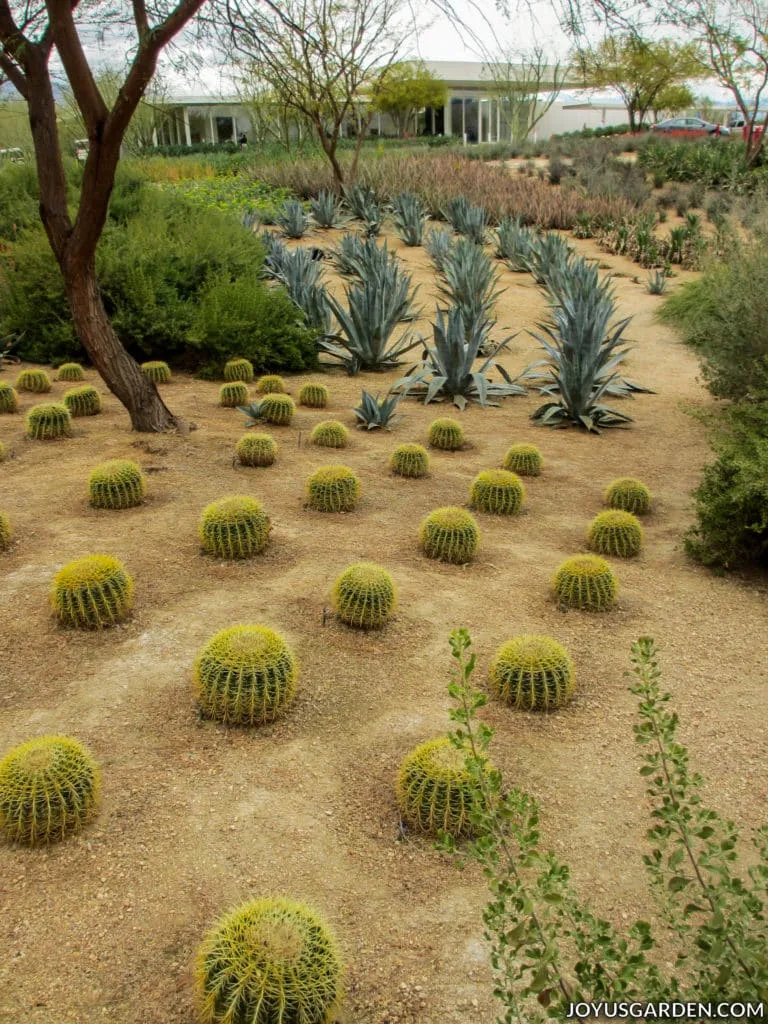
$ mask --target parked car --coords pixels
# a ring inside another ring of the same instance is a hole
[[[660,122],[651,126],[651,131],[662,134],[684,137],[723,136],[730,135],[730,129],[722,125],[712,123],[696,117],[677,117]]]

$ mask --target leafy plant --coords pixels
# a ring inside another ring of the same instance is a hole
[[[446,262],[453,247],[454,241],[450,233],[445,228],[434,228],[424,236],[423,247],[438,273],[442,273]]]
[[[392,201],[393,218],[398,234],[407,246],[414,247],[422,244],[424,229],[428,217],[428,213],[419,197],[407,192],[398,194]]]
[[[359,276],[359,262],[362,257],[363,247],[363,241],[358,234],[348,232],[343,234],[336,249],[331,251],[331,259],[339,273],[346,277]]]
[[[352,214],[355,218],[362,221],[366,221],[366,216],[371,206],[377,204],[377,199],[376,194],[373,189],[367,186],[357,185],[343,188],[344,199]]]
[[[330,333],[331,326],[331,315],[326,287],[320,283],[321,264],[312,257],[311,250],[307,247],[299,247],[284,254],[281,259],[281,264],[274,276],[285,288],[290,298],[303,314],[306,325],[322,334]]]
[[[328,229],[338,227],[342,219],[343,206],[337,195],[332,191],[321,189],[315,198],[310,200],[310,206],[312,217],[319,228]]]
[[[296,239],[302,238],[309,225],[309,221],[302,204],[297,200],[290,200],[285,202],[278,212],[275,223],[282,229],[284,235],[289,238]]]
[[[669,274],[666,269],[659,270],[651,271],[648,276],[647,287],[649,294],[656,295],[661,295],[665,292]]]
[[[529,268],[538,284],[548,288],[555,275],[562,276],[569,261],[573,254],[572,248],[563,237],[553,232],[549,232],[535,238],[528,258]]]
[[[396,415],[397,408],[403,395],[394,395],[390,392],[380,401],[378,393],[375,397],[364,389],[361,393],[361,404],[353,410],[358,422],[358,427],[369,431],[380,428],[390,430],[401,417]]]
[[[531,228],[523,226],[519,219],[505,217],[498,226],[496,233],[496,256],[506,262],[514,272],[531,272],[533,252],[536,245],[536,234]]]
[[[486,238],[488,223],[488,213],[484,206],[474,205],[462,195],[448,203],[443,213],[446,221],[450,223],[456,233],[464,236],[470,241],[478,245],[484,244]]]
[[[441,292],[461,314],[467,340],[480,338],[478,352],[482,352],[489,343],[487,336],[495,323],[493,312],[501,291],[498,287],[499,273],[483,249],[465,239],[460,239],[451,249],[444,261],[439,287]]]

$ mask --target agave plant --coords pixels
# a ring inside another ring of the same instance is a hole
[[[373,202],[366,206],[363,219],[366,238],[374,238],[378,236],[383,225],[384,215],[384,209],[377,203]]]
[[[308,227],[308,218],[301,203],[297,200],[290,200],[285,202],[279,211],[276,220],[286,237],[297,239],[303,237]]]
[[[312,256],[312,250],[306,247],[301,247],[290,251],[286,251],[275,277],[286,289],[291,299],[302,312],[307,326],[314,328],[324,334],[330,333],[331,317],[327,290],[320,282],[320,263]]]
[[[467,335],[467,339],[488,333],[494,322],[492,315],[496,302],[502,291],[498,288],[499,273],[484,250],[463,237],[455,243],[443,263],[442,279],[438,287],[448,300],[460,310]]]
[[[443,212],[444,217],[451,225],[455,232],[468,238],[475,243],[480,245],[485,242],[488,223],[488,214],[484,207],[471,204],[463,196],[453,200]]]
[[[426,345],[421,362],[410,369],[407,374],[393,385],[393,390],[401,388],[404,395],[411,393],[424,396],[424,404],[449,398],[460,410],[464,408],[473,399],[483,406],[499,405],[498,399],[526,393],[525,388],[517,384],[500,364],[495,361],[497,355],[508,345],[511,338],[506,338],[496,346],[491,354],[475,369],[475,363],[484,337],[480,336],[467,338],[461,311],[453,306],[447,312],[447,319],[438,307],[436,314],[436,322],[433,326],[434,346]],[[504,382],[490,381],[486,373],[492,368],[497,369]]]
[[[310,208],[313,219],[318,227],[325,229],[337,227],[341,223],[343,206],[340,200],[334,193],[327,190],[320,190],[316,198],[310,200]]]
[[[533,248],[536,244],[537,235],[531,228],[523,226],[520,220],[506,217],[501,222],[496,232],[496,239],[497,243],[496,256],[506,262],[514,272],[530,272]]]
[[[465,223],[467,214],[471,205],[465,197],[461,196],[450,201],[442,212],[445,220],[449,223],[456,233],[461,234]]]
[[[363,388],[361,395],[361,404],[353,410],[358,420],[358,428],[370,430],[381,428],[389,430],[403,417],[395,414],[402,396],[401,394],[393,395],[390,391],[381,401],[378,394],[374,397]]]
[[[375,193],[370,187],[366,186],[355,185],[351,187],[342,186],[344,198],[353,216],[358,220],[365,221],[370,208],[378,205]]]
[[[419,288],[411,289],[411,276],[403,270],[401,262],[395,253],[389,250],[386,241],[380,247],[375,238],[367,238],[364,242],[357,236],[347,235],[342,238],[339,249],[332,254],[333,262],[347,276],[355,278],[360,282],[377,281],[379,287],[387,293],[394,293],[401,287],[400,280],[405,280],[410,298],[408,304],[402,310],[401,320],[413,320],[420,314],[412,303]]]
[[[537,283],[546,286],[554,274],[562,271],[572,255],[573,251],[566,239],[554,232],[547,232],[536,240],[531,252],[530,268]]]
[[[669,274],[666,268],[650,272],[648,276],[647,285],[647,291],[653,295],[661,295],[665,292]]]
[[[443,228],[433,228],[424,238],[423,246],[427,254],[438,273],[442,273],[445,261],[453,247],[454,241],[449,231]]]
[[[289,252],[288,248],[276,235],[268,231],[263,231],[260,238],[265,250],[265,258],[261,273],[265,278],[277,278],[281,273]]]
[[[359,276],[359,268],[360,262],[363,257],[363,241],[358,234],[348,232],[341,236],[338,247],[330,253],[332,261],[339,273],[347,277]]]
[[[424,227],[428,218],[428,213],[420,199],[411,193],[402,192],[392,202],[393,217],[396,228],[400,237],[407,246],[412,247],[422,245]]]

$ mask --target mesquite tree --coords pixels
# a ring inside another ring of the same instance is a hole
[[[39,183],[41,220],[63,277],[75,329],[91,361],[112,391],[128,410],[134,429],[142,431],[160,431],[176,424],[175,418],[118,339],[106,313],[96,279],[95,252],[105,223],[122,143],[131,118],[152,79],[160,52],[198,12],[205,0],[182,0],[178,3],[148,7],[146,0],[121,1],[115,4],[90,3],[79,8],[79,0],[45,0],[37,5],[27,0],[0,0],[0,74],[14,86],[27,105]],[[79,206],[74,216],[68,211],[65,173],[50,63],[54,56],[60,62],[88,134],[89,148],[84,167]],[[133,55],[110,107],[105,100],[85,52],[83,37],[88,24],[121,26],[121,42],[129,19],[135,36]]]

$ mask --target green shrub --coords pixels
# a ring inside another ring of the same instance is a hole
[[[422,548],[427,557],[455,564],[464,564],[470,561],[476,553],[479,542],[479,529],[473,516],[462,508],[449,506],[438,509],[428,515],[421,523],[419,535]]]
[[[69,390],[63,395],[63,403],[67,408],[73,418],[84,416],[92,416],[101,413],[101,399],[98,391],[92,385],[83,385],[83,386]]]
[[[204,551],[217,557],[231,559],[250,558],[262,552],[267,544],[271,524],[261,502],[247,496],[229,496],[209,504],[203,512],[199,526],[199,536]]]
[[[79,628],[89,629],[106,627],[122,621],[127,617],[132,607],[134,586],[133,581],[119,560],[107,555],[94,555],[72,561],[59,570],[54,578],[51,602],[57,617],[62,624]]]
[[[573,663],[566,650],[554,640],[545,636],[523,635],[512,639],[498,650],[491,664],[489,676],[492,689],[504,702],[513,707],[525,710],[552,710],[561,707],[571,698],[575,684]]]
[[[119,459],[108,461],[96,467],[91,474],[89,481],[89,494],[90,502],[94,507],[104,509],[124,509],[141,505],[146,491],[146,482],[139,466],[130,460]]]
[[[70,413],[66,406],[58,403],[44,403],[32,407],[27,413],[26,422],[28,436],[35,440],[46,440],[57,439],[71,436],[71,418]]]
[[[307,494],[309,507],[321,512],[350,512],[356,508],[361,492],[361,485],[358,478],[351,469],[342,465],[330,465],[321,468],[314,472],[307,481]]]
[[[332,597],[334,609],[338,618],[348,625],[368,629],[380,628],[385,624],[396,604],[396,592],[394,582],[390,574],[384,568],[372,563],[357,563],[347,568],[338,578],[333,586]]]

